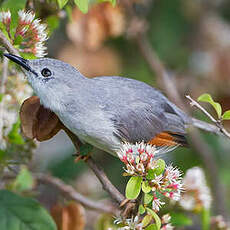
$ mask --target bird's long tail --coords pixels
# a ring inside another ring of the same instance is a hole
[[[176,133],[168,132],[162,132],[158,134],[152,139],[148,142],[149,144],[154,145],[158,147],[168,146],[170,147],[175,146],[179,146],[188,147],[188,143],[185,135]]]

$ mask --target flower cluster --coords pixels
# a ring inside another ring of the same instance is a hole
[[[149,169],[154,169],[158,167],[156,163],[155,155],[159,155],[165,153],[169,151],[174,148],[165,147],[157,148],[154,146],[149,144],[145,144],[144,142],[133,144],[131,144],[127,142],[125,142],[122,147],[118,152],[117,150],[117,154],[120,159],[126,166],[126,167],[125,171],[130,175],[135,175],[146,176],[148,172]]]
[[[209,209],[211,204],[211,194],[209,188],[207,187],[204,173],[202,169],[198,167],[194,167],[186,171],[184,179],[183,177],[183,182],[185,190],[179,202],[182,207],[186,210],[196,210],[198,211],[202,209],[202,208]]]
[[[160,194],[172,200],[177,201],[180,199],[182,188],[183,190],[182,182],[181,173],[178,169],[171,166],[165,166],[165,162],[161,159],[158,159],[154,156],[170,151],[171,149],[163,147],[157,148],[154,146],[142,142],[134,144],[124,143],[122,148],[117,153],[120,160],[126,165],[125,171],[126,171],[125,175],[140,177],[142,178],[142,189],[145,193],[149,193],[152,197],[152,209],[157,212],[164,203],[162,200],[162,196],[159,196]]]
[[[17,26],[14,31],[14,34],[12,34],[10,26],[11,26],[11,15],[10,11],[2,12],[0,12],[0,22],[4,25],[9,38],[11,41],[11,43],[18,47],[19,51],[25,53],[31,53],[37,57],[43,57],[47,54],[45,52],[46,48],[44,45],[44,43],[47,39],[48,38],[46,30],[46,26],[45,24],[41,24],[41,20],[39,19],[34,19],[36,15],[32,12],[26,12],[23,10],[19,10],[18,13],[18,19]]]
[[[152,189],[153,193],[153,198],[152,207],[154,211],[159,211],[160,207],[165,204],[157,196],[157,192],[159,195],[159,193],[168,198],[175,201],[179,201],[181,196],[181,191],[183,191],[183,185],[181,176],[181,172],[176,168],[175,168],[170,165],[166,167],[164,172],[160,175],[155,175],[155,178],[149,181],[149,184]]]
[[[128,143],[124,143],[123,148],[119,151],[117,152],[118,156],[122,162],[124,162],[126,166],[126,170],[127,174],[132,175],[138,175],[145,176],[147,172],[148,169],[150,169],[154,168],[154,154],[155,156],[157,150],[153,147],[150,145],[145,145],[143,141],[139,144],[133,145]]]

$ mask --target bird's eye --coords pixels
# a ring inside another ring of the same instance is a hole
[[[44,77],[48,77],[52,75],[51,71],[47,68],[43,68],[45,69],[42,69],[41,73]]]

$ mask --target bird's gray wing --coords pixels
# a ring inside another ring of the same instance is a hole
[[[185,133],[185,126],[183,122],[176,114],[172,114],[165,112],[164,107],[158,103],[147,104],[142,102],[134,102],[129,104],[128,108],[118,109],[112,118],[116,131],[113,133],[117,136],[123,141],[127,141],[133,143],[143,141],[148,142],[154,138],[158,134],[164,132],[176,133],[183,134]]]
[[[188,116],[167,99],[162,93],[150,86],[142,82],[131,79],[116,77],[102,77],[96,78],[94,84],[97,84],[97,88],[100,89],[100,93],[95,94],[94,100],[97,99],[95,95],[103,95],[103,98],[99,98],[99,100],[103,105],[107,113],[111,115],[111,119],[115,128],[114,134],[124,141],[133,142],[131,143],[139,142],[143,140],[147,142],[153,139],[158,134],[162,132],[167,132],[181,135],[181,139],[184,140],[184,137],[186,125],[189,121]]]

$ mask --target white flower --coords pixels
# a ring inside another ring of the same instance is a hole
[[[171,218],[170,214],[166,214],[164,215],[163,215],[161,219],[162,219],[162,224],[168,224],[170,222]]]
[[[141,172],[144,173],[145,172],[145,168],[143,164],[142,163],[139,163],[136,165],[136,169]]]
[[[167,178],[171,183],[176,181],[177,180],[181,179],[181,172],[176,168],[171,165],[166,167],[165,172]]]
[[[154,176],[156,177],[152,180],[150,181],[153,183],[157,185],[158,186],[160,186],[163,182],[162,183],[163,176],[161,175],[157,176]]]
[[[172,197],[171,195],[172,200],[177,201],[179,201],[181,197],[181,194],[180,190],[177,190],[177,192],[172,193]]]
[[[33,20],[35,16],[35,15],[32,11],[26,12],[23,10],[19,10],[18,13],[20,23],[25,24],[30,24]]]
[[[140,152],[141,153],[145,151],[145,144],[142,140],[142,142],[138,144],[137,145],[138,152]]]
[[[155,146],[149,145],[150,144],[146,145],[146,149],[145,150],[148,155],[149,155],[152,159],[157,152],[157,148],[156,150]]]
[[[135,167],[129,164],[127,164],[126,167],[127,169],[124,170],[129,174],[132,175],[135,173]]]
[[[152,203],[152,209],[155,211],[159,211],[161,206],[165,204],[165,202],[162,202],[159,198],[155,197],[154,196]]]
[[[148,157],[148,154],[144,152],[140,154],[140,160],[144,162],[147,161]]]
[[[35,44],[35,48],[34,52],[35,56],[39,57],[43,57],[48,53],[45,52],[47,48],[46,48],[42,42],[39,42]]]
[[[11,13],[8,9],[8,11],[4,11],[0,12],[0,22],[5,23],[9,23],[11,19]]]

